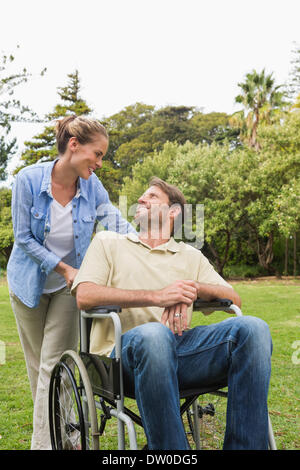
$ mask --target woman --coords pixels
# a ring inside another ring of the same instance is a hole
[[[102,160],[108,148],[108,136],[106,130],[98,121],[84,117],[69,116],[58,122],[56,128],[57,145],[59,156],[55,161],[35,164],[22,169],[18,174],[13,188],[12,211],[15,241],[7,269],[7,274],[12,307],[15,315],[20,338],[24,353],[34,404],[32,449],[51,449],[48,424],[48,389],[51,370],[63,351],[69,349],[77,350],[79,322],[75,298],[70,295],[70,288],[90,242],[96,218],[100,221],[105,228],[123,233],[134,231],[133,227],[121,217],[120,213],[110,202],[107,192],[93,171],[102,167]]]

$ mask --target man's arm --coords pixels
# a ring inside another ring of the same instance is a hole
[[[168,307],[178,303],[184,303],[190,306],[197,297],[197,282],[186,280],[177,281],[164,288],[156,290],[130,290],[99,285],[92,282],[81,282],[77,287],[76,294],[77,304],[79,309],[86,310],[90,309],[99,305],[118,305],[123,308],[153,306],[164,307]]]
[[[197,286],[197,297],[202,299],[206,301],[211,301],[217,298],[226,298],[230,300],[239,307],[241,307],[241,300],[238,294],[233,288],[220,285],[207,284],[198,282],[196,282]]]

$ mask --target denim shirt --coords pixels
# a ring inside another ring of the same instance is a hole
[[[47,276],[61,260],[58,256],[45,247],[45,241],[51,227],[50,208],[53,198],[51,192],[51,172],[58,159],[54,161],[35,164],[22,169],[18,174],[13,186],[12,197],[12,214],[14,234],[14,246],[7,267],[7,277],[10,290],[26,305],[31,308],[36,307],[39,303]],[[112,205],[106,190],[95,174],[91,174],[88,180],[78,178],[78,190],[72,201],[72,208],[74,240],[74,248],[71,265],[75,268],[79,268],[91,240],[96,219],[100,221],[104,228],[121,233],[135,232],[134,228],[122,217],[120,211]]]

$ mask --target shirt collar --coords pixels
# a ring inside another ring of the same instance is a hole
[[[173,237],[171,237],[169,241],[154,248],[152,248],[148,245],[142,242],[139,238],[135,233],[129,233],[125,236],[131,241],[142,245],[153,251],[155,250],[160,251],[164,251],[164,252],[168,251],[175,252],[179,252],[180,250],[179,244],[175,241]]]
[[[54,161],[50,162],[49,163],[46,167],[42,181],[40,193],[45,192],[47,192],[50,197],[52,197],[51,188],[51,177],[53,168],[59,159],[59,157],[57,157]],[[75,196],[76,197],[82,196],[83,197],[87,200],[88,200],[88,196],[87,181],[79,177],[78,179],[77,186],[77,192]]]
[[[40,195],[43,192],[47,192],[52,198],[51,191],[51,177],[52,171],[54,166],[58,160],[58,158],[57,157],[54,161],[50,162],[49,163],[46,167],[43,177],[40,191]]]
[[[81,196],[88,201],[88,189],[87,187],[88,181],[84,179],[79,177],[78,179],[77,188],[77,193],[75,197],[77,197]]]

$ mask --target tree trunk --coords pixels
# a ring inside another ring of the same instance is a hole
[[[223,259],[221,257],[217,251],[213,243],[208,244],[209,249],[213,255],[214,257],[214,262],[216,266],[217,271],[219,275],[223,276],[223,270],[228,260],[229,249],[230,247],[231,235],[230,231],[226,231],[226,242]]]
[[[296,233],[295,231],[294,235],[293,258],[293,274],[295,278],[297,274],[297,244]]]
[[[285,240],[285,258],[284,271],[284,275],[287,276],[288,274],[288,243],[289,239],[287,237]]]
[[[259,263],[263,268],[267,270],[269,274],[274,274],[274,270],[272,266],[271,265],[273,258],[274,254],[273,253],[273,233],[271,233],[266,242],[258,237],[257,238],[257,252]]]
[[[250,139],[250,146],[254,148],[254,149],[258,151],[260,149],[260,145],[257,140],[257,130],[259,122],[259,110],[257,107],[254,111],[254,115],[255,117],[253,125],[251,132]]]

